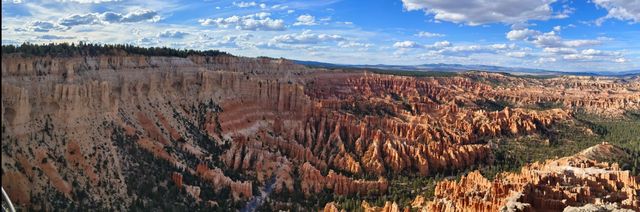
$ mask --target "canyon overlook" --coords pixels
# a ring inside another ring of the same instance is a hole
[[[616,118],[640,109],[640,78],[575,77],[563,76],[548,79],[520,77],[497,73],[467,72],[449,77],[418,77],[378,74],[363,70],[336,70],[303,66],[284,59],[235,57],[231,55],[174,57],[130,55],[113,55],[64,57],[7,55],[2,54],[2,186],[20,207],[43,210],[83,206],[95,209],[128,210],[151,201],[147,192],[166,192],[184,207],[194,206],[239,208],[261,196],[311,199],[325,193],[340,196],[374,196],[388,193],[394,177],[402,175],[427,177],[494,163],[496,144],[490,139],[527,137],[547,133],[557,124],[573,121],[576,113],[587,113]],[[617,203],[616,207],[639,210],[638,177],[611,164],[583,155],[529,164],[516,173],[503,173],[491,182],[477,172],[471,172],[459,181],[445,180],[437,183],[433,200],[417,200],[415,207],[430,211],[495,211],[510,207],[526,211],[559,210],[591,204]],[[393,211],[402,208],[393,202],[380,206],[370,206],[365,202],[362,207],[372,210]],[[275,198],[273,206],[285,210],[293,208],[292,204]],[[325,212],[341,209],[333,204],[326,204]]]

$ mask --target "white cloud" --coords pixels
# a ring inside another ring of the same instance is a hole
[[[59,24],[63,26],[70,27],[80,25],[91,25],[95,24],[100,23],[100,19],[99,19],[98,15],[90,13],[88,14],[77,14],[66,17],[59,20],[58,23]]]
[[[567,5],[563,5],[563,10],[560,12],[554,15],[553,18],[560,19],[568,18],[575,10],[575,9],[570,7]]]
[[[561,55],[563,59],[568,60],[585,61],[604,60],[615,61],[623,56],[621,52],[612,51],[608,51],[595,49],[585,49],[580,51],[573,49],[566,49],[561,48],[556,50],[549,48],[545,48],[545,52]]]
[[[186,36],[190,34],[190,33],[185,32],[181,31],[173,30],[166,30],[166,31],[159,33],[158,33],[157,37],[162,38],[174,38],[178,39],[183,38]]]
[[[633,23],[637,23],[640,22],[640,2],[637,0],[592,0],[598,7],[601,7],[607,10],[607,15],[596,20],[596,24],[600,25],[608,19],[616,19],[625,21],[629,21]]]
[[[293,24],[294,26],[303,25],[308,26],[317,25],[316,20],[315,22],[315,17],[308,14],[303,14],[305,15],[301,15],[296,19],[297,21]]]
[[[229,47],[245,49],[252,48],[256,47],[254,43],[249,42],[250,38],[251,39],[255,37],[251,34],[245,33],[240,34],[226,35],[222,36],[215,34],[209,34],[205,33],[200,35],[197,39],[188,45],[190,46],[202,48],[202,47],[209,48]]]
[[[158,13],[152,10],[138,9],[125,14],[123,14],[112,12],[97,13],[77,14],[70,15],[59,19],[55,22],[49,21],[35,21],[29,22],[25,28],[18,28],[17,31],[32,31],[37,32],[60,31],[68,30],[72,27],[82,25],[92,25],[112,23],[127,23],[147,21],[156,22],[161,18]]]
[[[508,51],[507,56],[512,57],[519,58],[523,58],[527,56],[529,54],[525,52],[509,52]]]
[[[565,41],[562,43],[566,46],[571,47],[580,47],[597,45],[603,43],[599,40],[570,40],[569,41]]]
[[[435,42],[431,47],[436,49],[440,49],[442,48],[451,46],[451,43],[448,41],[438,41],[440,42]]]
[[[543,52],[557,54],[575,54],[579,52],[577,50],[573,48],[555,47],[547,47],[543,49]]]
[[[393,45],[393,47],[398,48],[402,48],[400,49],[407,48],[422,48],[423,46],[413,41],[398,41],[400,42],[395,42]]]
[[[56,23],[45,21],[32,21],[27,24],[26,29],[20,28],[16,29],[19,31],[25,31],[40,32],[59,31],[64,30],[67,28]]]
[[[492,48],[498,50],[515,49],[516,47],[516,45],[514,44],[495,44],[491,45]]]
[[[497,50],[490,46],[471,45],[467,45],[469,46],[453,46],[442,49],[438,51],[439,54],[453,56],[468,56],[472,54],[489,53],[495,53],[496,51]]]
[[[273,43],[299,44],[315,44],[323,42],[340,41],[344,40],[343,36],[338,35],[324,34],[323,33],[319,34],[312,33],[310,30],[306,30],[301,33],[296,33],[288,34],[277,36],[271,39],[272,44]]]
[[[499,53],[506,55],[510,57],[524,57],[530,55],[524,51],[528,51],[528,49],[519,48],[516,44],[501,44],[479,45],[454,45],[447,41],[440,41],[442,42],[437,42],[432,45],[423,46],[431,51],[424,55],[431,56],[446,56],[463,57],[467,57],[471,55],[480,54],[493,54],[495,55]]]
[[[551,57],[544,57],[540,58],[535,62],[539,64],[544,64],[554,62],[558,61],[556,60],[558,59]]]
[[[287,5],[277,4],[270,7],[273,9],[282,10],[289,8],[288,7]]]
[[[255,2],[246,2],[240,1],[242,2],[232,2],[233,5],[237,7],[243,8],[250,7],[258,6],[259,5]]]
[[[613,62],[620,63],[625,63],[628,61],[624,58],[617,58],[613,60],[615,61]]]
[[[590,60],[594,58],[595,57],[591,55],[575,54],[571,54],[569,55],[565,55],[564,54],[563,59],[568,60]]]
[[[558,56],[567,61],[611,61],[615,62],[617,59],[622,58],[622,53],[615,51],[608,51],[596,49],[591,49],[593,48],[588,49],[578,50],[574,48],[560,47],[556,48],[550,47],[543,48],[543,52],[551,55]]]
[[[160,18],[157,12],[152,10],[144,9],[138,9],[125,14],[111,13],[104,13],[102,14],[104,18],[103,20],[112,23],[120,22],[118,23],[136,22],[147,21],[156,22],[160,20]]]
[[[441,0],[432,1],[428,0],[402,0],[405,9],[409,11],[418,10],[422,10],[429,14],[433,14],[436,20],[448,21],[456,23],[464,23],[470,25],[478,25],[490,23],[506,23],[510,24],[526,22],[529,20],[547,20],[553,17],[553,9],[550,5],[556,0],[542,0],[520,1],[513,0],[505,1],[469,0],[457,0],[455,1]]]
[[[235,27],[236,29],[258,31],[256,30],[267,31],[280,31],[285,29],[284,21],[281,19],[273,19],[269,17],[271,15],[268,13],[262,12],[254,14],[243,16],[231,16],[226,18],[206,19],[202,19],[198,21],[201,25],[206,26],[212,25],[220,28],[224,28]]]
[[[545,33],[539,31],[527,29],[521,29],[517,30],[512,30],[505,35],[510,40],[523,40],[528,41],[534,44],[539,47],[550,47],[554,48],[563,47],[581,47],[588,46],[597,45],[602,43],[601,39],[589,40],[582,39],[576,40],[566,40],[559,36],[556,31],[552,31]]]
[[[443,34],[435,33],[423,31],[422,31],[417,34],[416,35],[416,36],[421,37],[442,37],[446,35]]]
[[[524,29],[512,30],[508,32],[506,37],[510,40],[523,40],[533,36],[539,35],[540,33],[540,32],[533,30],[531,30],[526,28]]]
[[[372,44],[366,43],[357,42],[353,41],[340,41],[339,43],[338,41],[338,46],[342,48],[368,48],[372,46]]]

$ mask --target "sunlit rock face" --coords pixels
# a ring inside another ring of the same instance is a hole
[[[476,164],[490,163],[493,159],[487,138],[533,134],[571,116],[574,110],[580,108],[599,113],[615,115],[629,109],[638,109],[640,100],[638,78],[622,82],[611,79],[563,78],[546,80],[526,79],[486,73],[468,73],[453,77],[404,77],[303,67],[283,59],[247,58],[229,56],[176,58],[171,57],[122,56],[78,57],[64,58],[2,55],[2,172],[3,186],[18,205],[28,208],[47,210],[77,203],[81,197],[98,208],[125,210],[137,204],[143,194],[133,191],[167,189],[174,185],[185,190],[191,201],[215,205],[222,204],[222,200],[248,201],[268,190],[277,194],[300,191],[306,198],[325,191],[338,195],[380,195],[388,190],[388,177],[401,174],[428,176],[449,170],[463,169]],[[510,101],[512,106],[493,110],[482,107],[479,100]],[[560,104],[557,108],[536,110],[520,107],[542,102]],[[524,194],[518,201],[535,206],[538,196]],[[511,193],[501,190],[495,201],[496,205]],[[622,174],[611,181],[628,186]],[[433,201],[428,207],[445,208],[442,204]],[[469,207],[501,208],[490,204]],[[438,187],[445,189],[451,182]]]
[[[468,174],[457,181],[453,180],[445,180],[438,183],[435,189],[435,196],[433,200],[428,200],[422,196],[417,195],[408,208],[401,208],[394,202],[387,202],[381,207],[372,206],[364,201],[361,206],[364,211],[406,211],[411,209],[418,211],[638,211],[640,206],[640,198],[638,194],[640,183],[640,177],[631,175],[629,171],[620,170],[617,164],[612,164],[597,162],[593,157],[616,157],[626,153],[609,144],[601,144],[590,148],[573,156],[542,162],[538,162],[525,166],[517,173],[504,172],[500,174],[492,181],[488,180],[477,171]],[[339,209],[333,204],[327,204],[325,208],[335,211]]]
[[[435,193],[436,199],[425,204],[428,211],[447,211],[455,208],[464,210],[483,211],[496,211],[501,210],[514,211],[577,211],[579,207],[590,208],[615,208],[636,211],[640,209],[640,199],[638,195],[640,180],[638,176],[631,175],[629,171],[623,171],[615,164],[601,163],[593,160],[584,154],[578,154],[574,156],[529,165],[525,167],[518,173],[504,173],[500,175],[493,181],[486,180],[479,172],[473,172],[462,178],[459,182],[445,181],[438,183]],[[593,147],[599,151],[610,152],[612,145],[605,144]]]

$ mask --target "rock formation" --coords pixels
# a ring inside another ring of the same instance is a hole
[[[521,211],[533,210],[538,211],[555,211],[562,210],[568,207],[581,207],[587,204],[603,205],[616,204],[623,208],[634,210],[640,210],[640,198],[638,194],[640,183],[640,177],[631,175],[629,171],[621,171],[616,164],[601,163],[587,158],[582,155],[578,155],[540,163],[536,162],[521,169],[520,173],[502,173],[492,181],[487,180],[478,172],[473,172],[464,177],[458,182],[447,180],[438,183],[435,190],[435,200],[428,202],[425,207],[429,211],[444,211],[459,210],[482,211],[514,210]],[[608,147],[597,146],[593,148],[603,149]]]
[[[157,189],[172,191],[171,184],[200,202],[223,206],[226,200],[214,198],[229,193],[228,200],[249,201],[264,193],[275,194],[295,192],[297,183],[308,198],[326,189],[338,195],[383,195],[389,186],[385,177],[403,174],[425,176],[491,162],[493,157],[487,138],[535,134],[571,117],[576,108],[598,113],[620,114],[623,110],[638,109],[640,84],[637,78],[622,82],[607,78],[597,79],[564,77],[556,79],[527,79],[496,74],[470,73],[454,77],[406,77],[310,68],[283,59],[249,58],[229,56],[154,57],[135,55],[114,55],[71,57],[43,57],[2,54],[2,152],[3,186],[21,207],[37,210],[51,210],[77,203],[80,195],[97,208],[108,210],[127,210],[135,204],[152,201],[135,192]],[[494,110],[483,107],[479,101],[510,101],[512,105]],[[562,107],[527,109],[534,104],[559,102]],[[538,196],[528,194],[526,203],[535,206]],[[621,174],[611,182],[623,183]],[[502,192],[496,202],[511,194]],[[139,183],[144,174],[150,183]],[[364,180],[366,175],[379,180]],[[432,207],[443,207],[433,202]]]

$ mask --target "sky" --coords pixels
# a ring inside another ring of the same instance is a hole
[[[193,49],[216,49],[242,56],[263,56],[346,64],[379,64],[410,65],[435,63],[497,65],[501,66],[535,68],[562,71],[620,71],[640,69],[640,0],[401,0],[342,0],[304,1],[269,0],[259,1],[189,0],[2,0],[2,44],[67,42],[124,43],[146,46],[162,46]]]

